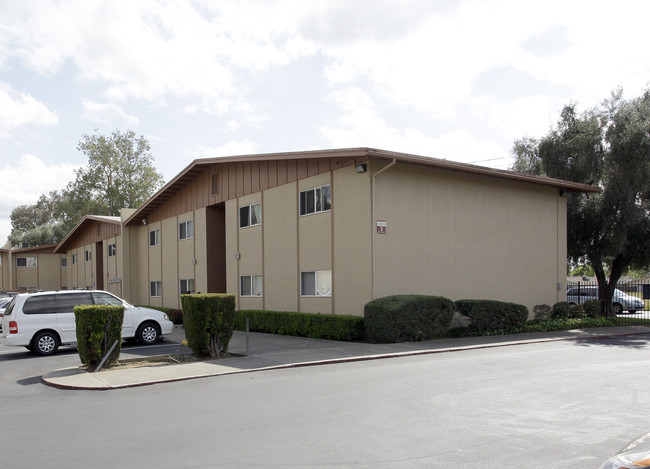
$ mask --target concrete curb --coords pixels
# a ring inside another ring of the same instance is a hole
[[[406,357],[501,347],[539,343],[578,340],[590,340],[647,334],[650,330],[635,332],[627,332],[581,336],[540,338],[509,341],[432,349],[416,350],[316,360],[275,365],[246,369],[241,369],[218,364],[214,361],[197,362],[190,364],[166,365],[154,367],[144,367],[127,370],[107,370],[97,373],[90,373],[78,367],[65,368],[53,371],[42,376],[42,382],[46,385],[61,389],[74,390],[107,390],[120,389],[218,376],[314,366]],[[135,374],[135,370],[143,370],[156,368],[154,373],[157,377],[141,377],[136,380],[129,381],[126,375]],[[201,372],[200,369],[218,366],[222,371],[206,372]],[[186,373],[196,367],[196,372]]]

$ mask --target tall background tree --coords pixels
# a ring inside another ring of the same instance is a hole
[[[77,147],[88,159],[87,165],[77,170],[75,179],[61,190],[41,195],[36,204],[16,207],[11,213],[12,227],[10,242],[15,246],[27,241],[33,245],[59,243],[84,215],[119,215],[120,208],[137,208],[163,185],[163,176],[154,169],[149,142],[142,136],[137,137],[133,131],[122,132],[116,130],[107,136],[96,133],[83,136]]]
[[[542,139],[526,138],[514,142],[513,153],[516,157],[512,170],[597,185],[603,191],[598,194],[569,193],[567,204],[567,245],[569,260],[575,263],[586,262],[593,267],[599,286],[599,296],[603,313],[611,314],[613,292],[617,283],[626,269],[645,269],[650,262],[650,89],[640,97],[624,100],[620,89],[600,106],[579,114],[573,104],[564,107],[557,124]]]

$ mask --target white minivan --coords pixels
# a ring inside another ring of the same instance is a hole
[[[1,320],[0,343],[10,346],[24,346],[38,355],[49,355],[55,353],[60,345],[72,345],[77,343],[74,309],[75,305],[84,305],[103,304],[124,306],[124,318],[122,332],[122,339],[135,339],[144,344],[155,344],[162,335],[170,334],[173,329],[173,324],[165,313],[153,309],[133,306],[108,292],[93,290],[62,290],[20,294],[14,297],[7,307]]]

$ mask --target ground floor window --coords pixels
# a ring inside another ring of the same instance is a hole
[[[181,279],[180,282],[180,294],[192,294],[195,292],[194,285],[194,279]]]
[[[309,271],[301,272],[301,296],[332,296],[332,274],[331,270],[321,270],[319,271]]]
[[[161,297],[162,295],[161,281],[151,281],[150,284],[150,296],[153,297]]]
[[[19,267],[36,267],[37,265],[37,258],[33,257],[19,257],[17,258],[16,259],[18,268]]]
[[[262,296],[263,290],[263,286],[262,275],[241,275],[240,278],[240,296],[244,297],[257,296]]]

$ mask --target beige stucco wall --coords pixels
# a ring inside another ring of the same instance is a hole
[[[262,211],[262,225],[264,233],[264,263],[266,271],[264,277],[264,300],[270,310],[287,311],[299,311],[299,297],[298,254],[296,247],[298,243],[298,219],[297,184],[294,182],[264,191]]]
[[[15,274],[15,287],[12,289],[21,290],[27,289],[54,290],[61,289],[62,283],[61,254],[48,254],[29,252],[23,253],[15,253],[12,260]],[[36,267],[17,267],[17,258],[24,258],[36,258]]]
[[[131,234],[131,259],[137,259],[138,267],[128,269],[131,275],[130,284],[138,286],[131,289],[130,295],[137,304],[175,308],[180,308],[180,279],[194,279],[196,292],[207,292],[206,235],[206,210],[203,208],[139,227],[129,227]],[[194,224],[194,237],[183,240],[179,240],[179,224],[191,220]],[[149,246],[149,232],[156,229],[161,229],[161,244],[157,246]],[[150,297],[150,285],[151,281],[161,281],[162,297]]]
[[[307,178],[226,202],[226,243],[227,291],[238,296],[238,308],[344,314],[362,314],[364,305],[370,298],[372,289],[371,250],[370,182],[367,174],[357,174],[351,166]],[[332,210],[303,216],[298,215],[298,192],[327,184],[331,186]],[[332,270],[333,292],[331,297],[300,297],[300,272]],[[239,297],[239,276],[263,274],[263,297]],[[262,223],[258,226],[239,228],[239,206],[262,202]]]
[[[66,256],[68,259],[68,265],[66,269],[67,279],[67,287],[70,289],[76,289],[95,288],[95,277],[94,279],[96,252],[95,245],[93,244],[72,249],[66,252]],[[91,251],[91,261],[85,261],[85,250]],[[72,263],[73,254],[77,254],[77,264]]]
[[[492,299],[522,303],[531,308],[538,303],[554,304],[564,294],[556,285],[565,280],[566,252],[566,220],[566,199],[559,197],[558,189],[397,164],[375,178],[374,219],[387,221],[387,234],[374,234],[374,297],[395,294],[416,293],[446,296],[453,300],[463,298]]]
[[[357,173],[350,166],[333,171],[333,208],[332,212],[333,222],[333,271],[334,309],[337,314],[363,315],[363,307],[372,297],[372,237],[373,231],[371,201],[371,181],[369,173]]]
[[[9,252],[0,252],[0,290],[7,291],[13,289],[9,268]]]

